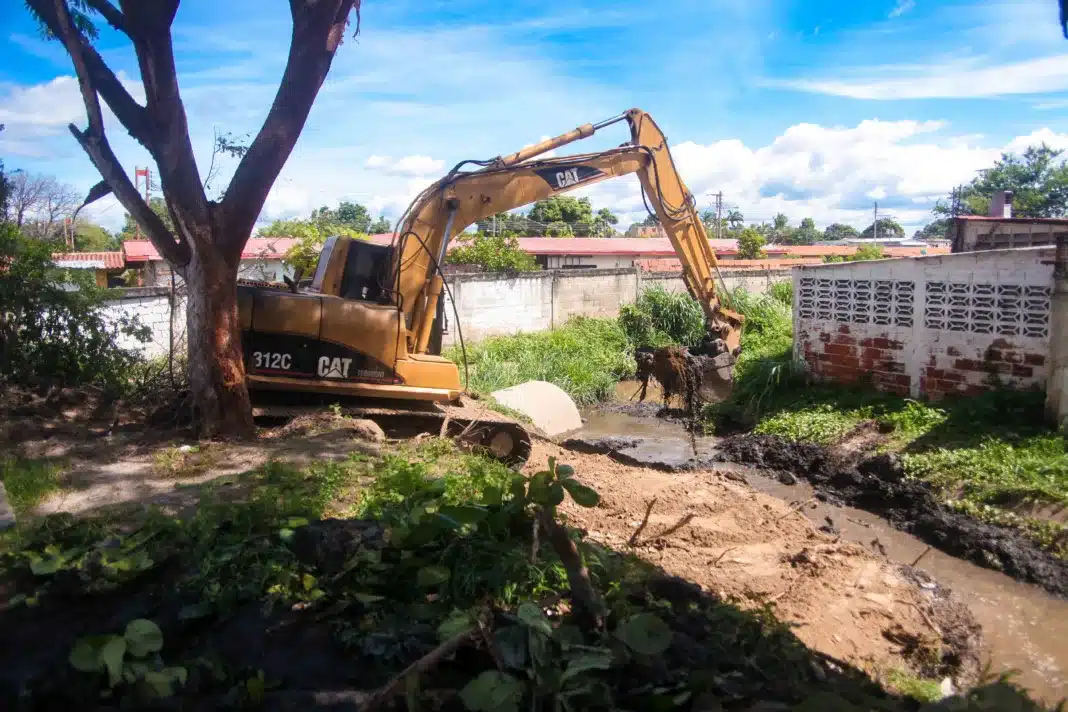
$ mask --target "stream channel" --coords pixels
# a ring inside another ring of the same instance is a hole
[[[878,540],[890,561],[906,566],[915,564],[967,605],[982,627],[985,651],[992,674],[1015,669],[1017,682],[1048,703],[1055,703],[1068,695],[1068,600],[1056,598],[1038,587],[1017,581],[1003,574],[977,566],[929,547],[918,539],[892,527],[886,520],[863,510],[827,504],[815,499],[802,509],[807,517],[821,524],[826,516],[833,518],[844,539],[871,548],[873,540]],[[655,417],[657,399],[650,398],[644,405],[628,407],[620,403],[583,411],[584,427],[572,436],[585,438],[618,437],[631,441],[625,454],[651,467],[677,465],[695,460],[692,440],[682,424]],[[813,488],[801,481],[791,485],[782,484],[775,476],[751,467],[732,463],[711,462],[717,450],[717,437],[697,438],[698,468],[741,473],[754,489],[797,505],[815,496]],[[628,399],[635,387],[624,382],[616,392],[622,401]]]

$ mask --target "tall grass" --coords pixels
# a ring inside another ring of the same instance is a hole
[[[734,289],[729,295],[721,295],[721,299],[745,317],[740,354],[734,369],[734,385],[730,398],[720,403],[711,404],[705,414],[714,427],[749,427],[755,424],[761,415],[783,392],[803,387],[803,369],[793,358],[792,309],[792,287],[789,282],[779,282],[771,286],[766,294],[752,294],[741,288]]]
[[[705,334],[705,319],[701,306],[687,293],[670,293],[659,284],[643,291],[634,305],[625,305],[620,309],[619,323],[634,347],[658,347],[672,345],[697,345]]]
[[[633,349],[624,331],[616,320],[574,317],[557,330],[490,338],[467,347],[471,391],[487,393],[531,380],[544,380],[555,384],[568,393],[577,404],[587,404],[608,398],[613,393],[616,382],[634,374]],[[457,348],[446,350],[445,356],[459,363],[463,357]]]

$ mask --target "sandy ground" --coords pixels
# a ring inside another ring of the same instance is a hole
[[[538,442],[528,468],[542,467],[550,455],[575,467],[578,479],[598,490],[603,500],[595,509],[584,509],[569,501],[564,507],[571,525],[584,529],[590,539],[617,549],[629,551],[748,609],[772,603],[779,618],[791,624],[795,634],[807,645],[877,675],[902,666],[903,640],[934,642],[959,624],[952,604],[936,600],[929,587],[921,587],[901,569],[878,554],[825,533],[788,503],[758,492],[718,471],[671,473],[622,465],[604,456],[575,453],[545,442]],[[632,546],[629,542],[644,518],[649,502],[656,499],[646,526]]]

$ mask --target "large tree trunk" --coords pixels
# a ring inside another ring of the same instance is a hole
[[[229,265],[213,248],[194,248],[192,259],[186,267],[187,307],[188,372],[193,405],[199,432],[204,437],[223,435],[248,436],[254,432],[251,407],[245,378],[236,295],[237,265]]]

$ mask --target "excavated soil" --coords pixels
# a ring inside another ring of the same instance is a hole
[[[906,665],[926,676],[951,677],[965,685],[977,675],[981,633],[970,612],[918,572],[891,563],[873,552],[822,532],[799,511],[778,499],[755,491],[727,474],[705,470],[669,472],[625,465],[604,455],[571,451],[546,442],[537,442],[528,469],[535,470],[551,455],[574,466],[580,479],[602,494],[598,507],[584,510],[569,501],[563,506],[570,525],[582,529],[589,540],[639,556],[725,600],[750,609],[773,606],[776,613],[807,646],[876,675]],[[641,526],[651,502],[647,523]]]
[[[719,459],[792,474],[808,480],[827,501],[851,506],[880,515],[900,529],[949,554],[1004,573],[1016,579],[1037,584],[1054,594],[1068,597],[1068,564],[1037,548],[1027,537],[1012,529],[984,523],[944,507],[926,484],[907,479],[899,459],[892,455],[863,456],[863,447],[844,452],[809,443],[798,443],[767,435],[746,435],[729,438],[720,444]]]

